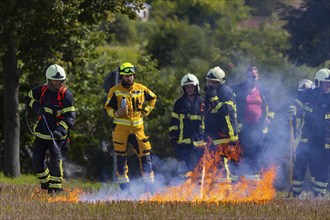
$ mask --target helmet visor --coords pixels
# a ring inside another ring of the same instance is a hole
[[[120,69],[120,73],[122,73],[126,75],[131,74],[129,73],[133,73],[133,75],[136,71],[135,67],[127,67],[125,68],[121,70]]]

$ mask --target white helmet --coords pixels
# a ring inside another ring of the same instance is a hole
[[[318,70],[315,75],[314,79],[315,87],[319,87],[320,86],[320,82],[323,81],[330,82],[330,70],[328,68],[325,68]]]
[[[220,84],[224,84],[225,82],[225,72],[218,66],[215,67],[209,70],[209,72],[207,74],[206,78],[207,80],[211,80],[220,82]]]
[[[46,71],[46,78],[52,80],[65,80],[66,78],[66,74],[63,68],[60,66],[56,64],[52,64],[54,65],[49,66],[47,70]]]
[[[307,79],[302,79],[298,84],[298,91],[300,92],[304,91],[308,89],[311,89],[313,86],[313,82],[311,80]]]
[[[197,87],[197,92],[200,93],[199,81],[197,77],[194,74],[188,73],[186,75],[185,74],[181,80],[180,86],[181,86],[183,90],[183,87],[186,85],[193,85]]]

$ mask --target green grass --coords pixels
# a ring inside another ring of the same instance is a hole
[[[142,220],[151,219],[314,219],[329,219],[330,207],[330,200],[329,195],[323,199],[315,199],[308,196],[303,199],[285,199],[286,192],[278,192],[276,198],[267,203],[235,203],[223,202],[218,204],[205,202],[161,202],[139,201],[112,201],[91,203],[81,202],[76,203],[58,202],[48,202],[49,197],[46,193],[36,194],[38,186],[37,181],[33,175],[23,175],[17,178],[8,178],[0,174],[0,219],[144,219]],[[87,193],[95,192],[102,187],[102,183],[97,183],[87,182],[83,180],[66,180],[63,187],[67,189],[80,187]],[[113,188],[118,186],[108,183],[106,187]]]
[[[15,178],[7,177],[1,172],[0,173],[0,183],[6,184],[21,185],[38,185],[38,180],[36,176],[37,175],[27,174],[23,174],[20,176]],[[81,179],[72,179],[68,180],[64,179],[63,183],[64,187],[74,188],[75,187],[90,189],[97,190],[101,188],[103,184],[99,182],[93,182]]]

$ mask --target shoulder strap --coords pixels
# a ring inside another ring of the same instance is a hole
[[[44,84],[41,89],[41,95],[40,93],[39,103],[42,104],[44,96],[44,94],[47,90],[48,89],[48,85],[46,84]]]
[[[61,108],[62,108],[62,100],[64,99],[65,93],[67,90],[68,89],[64,86],[61,86],[58,93],[57,98],[58,101]]]

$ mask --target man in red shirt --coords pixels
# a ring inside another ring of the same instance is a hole
[[[247,69],[246,76],[246,81],[235,86],[233,86],[233,89],[236,94],[237,106],[237,115],[239,128],[241,126],[239,137],[243,152],[240,170],[243,170],[244,175],[247,179],[260,180],[259,173],[261,169],[259,159],[263,144],[265,134],[268,134],[268,126],[275,113],[270,111],[270,100],[269,95],[258,82],[259,76],[258,69],[254,66],[252,66]]]

